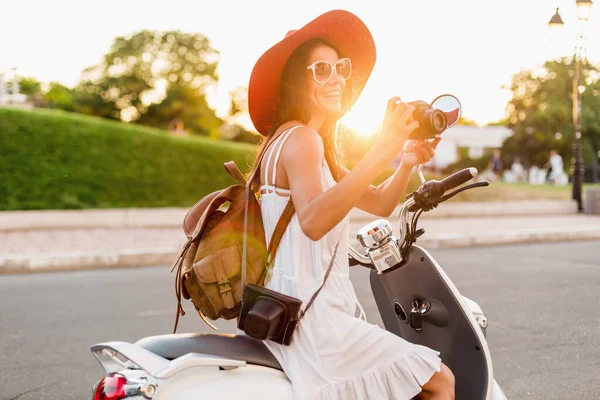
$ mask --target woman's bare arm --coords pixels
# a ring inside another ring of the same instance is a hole
[[[288,181],[299,222],[304,233],[313,240],[318,240],[338,224],[348,214],[371,184],[395,155],[401,151],[410,133],[418,128],[418,123],[411,118],[415,107],[400,102],[398,97],[389,99],[380,135],[376,143],[367,154],[345,178],[326,191],[322,182],[322,169],[324,161],[324,152],[322,140],[318,133],[307,127],[296,129],[287,140],[283,147],[281,155],[285,175]]]
[[[400,164],[392,175],[379,185],[370,185],[356,203],[356,207],[375,215],[383,217],[387,217],[392,214],[398,204],[404,195],[409,181],[412,170],[415,165],[425,163],[433,157],[436,147],[439,142],[439,138],[431,142],[425,141],[414,145],[410,152],[405,153]],[[351,172],[342,166],[340,166],[342,173],[342,179]]]
[[[281,159],[290,188],[297,215],[303,232],[312,240],[318,240],[322,237],[340,222],[354,206],[373,181],[382,171],[387,162],[386,158],[378,156],[375,152],[368,153],[345,178],[329,189],[325,190],[322,181],[322,171],[324,159],[323,143],[318,133],[309,128],[302,127],[295,130],[287,140],[282,150]]]
[[[356,203],[356,207],[360,209],[380,217],[387,217],[392,214],[406,190],[410,177],[412,171],[411,167],[400,165],[391,176],[379,185],[370,185]],[[345,177],[351,172],[342,166],[342,176]]]

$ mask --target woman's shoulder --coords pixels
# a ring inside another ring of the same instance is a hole
[[[324,153],[324,147],[322,139],[318,132],[311,128],[303,124],[295,125],[294,130],[289,133],[288,137],[285,141],[282,151],[291,156],[295,156],[300,155],[304,156],[313,155],[318,155],[322,156]]]

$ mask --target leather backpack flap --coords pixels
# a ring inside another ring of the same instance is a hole
[[[171,269],[172,273],[176,268],[178,271],[176,278],[176,292],[180,291],[181,295],[186,299],[190,299],[190,294],[185,283],[185,274],[190,272],[193,262],[194,256],[197,250],[201,227],[199,224],[207,209],[217,197],[221,194],[222,190],[211,193],[200,200],[188,211],[183,221],[183,229],[188,239],[180,251]]]
[[[207,195],[198,201],[195,205],[191,207],[184,218],[183,225],[184,234],[189,237],[193,235],[197,227],[199,222],[206,210],[216,197],[222,196],[225,191],[231,190],[231,187],[237,187],[240,185],[235,185],[223,190],[216,191]],[[225,169],[231,177],[238,181],[241,185],[245,185],[246,182],[242,174],[233,160],[224,164]]]
[[[219,274],[218,278],[208,280],[204,278],[208,270],[212,271],[219,262],[219,258],[225,256],[220,250],[226,232],[230,230],[227,221],[222,220],[226,212],[220,209],[230,201],[228,188],[219,193],[206,208],[199,221],[194,233],[193,243],[184,261],[184,280],[183,285],[195,306],[210,318],[214,320],[222,317],[223,312],[235,306],[232,295],[228,294],[229,283],[224,272]]]
[[[188,212],[184,218],[183,223],[183,229],[186,236],[191,237],[195,232],[199,222],[206,210],[211,204],[215,198],[219,196],[224,190],[220,190],[209,194],[197,202]]]
[[[189,239],[187,251],[185,245],[181,255],[185,252],[185,256],[183,262],[183,270],[184,274],[190,272],[195,261],[198,250],[200,240],[209,224],[215,225],[216,221],[223,212],[217,211],[225,202],[229,201],[227,192],[232,187],[212,193],[201,200],[188,212],[183,222],[184,230]]]
[[[205,231],[210,229],[210,227],[215,225],[223,214],[219,209],[223,204],[228,203],[231,187],[226,189],[212,193],[201,200],[187,213],[183,223],[185,233],[190,238],[187,244],[187,251],[185,246],[180,255],[184,256],[182,268],[182,280],[181,284],[182,296],[187,299],[192,299],[194,303],[198,302],[198,291],[193,284],[189,280],[194,263],[197,258],[199,246]],[[211,242],[209,238],[206,242]]]

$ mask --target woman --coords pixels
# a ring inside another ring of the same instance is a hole
[[[376,144],[351,172],[341,166],[337,157],[334,131],[337,120],[353,105],[370,75],[375,61],[375,47],[369,30],[355,15],[344,11],[332,11],[317,18],[299,30],[291,32],[262,56],[253,69],[249,87],[249,113],[257,130],[267,137],[257,156],[267,152],[261,165],[254,165],[253,171],[260,170],[260,201],[266,235],[270,238],[280,216],[291,196],[296,212],[281,241],[274,264],[266,280],[266,287],[303,300],[304,305],[323,281],[324,273],[334,256],[333,269],[320,294],[297,328],[290,347],[264,341],[291,380],[296,399],[397,399],[454,399],[454,377],[434,350],[410,343],[366,321],[350,280],[347,253],[349,230],[349,213],[354,206],[380,216],[390,215],[403,195],[413,166],[433,158],[436,141],[412,144],[392,177],[379,186],[370,185],[395,156],[401,153],[409,135],[418,125],[411,117],[412,108],[395,98],[389,100],[380,136]]]

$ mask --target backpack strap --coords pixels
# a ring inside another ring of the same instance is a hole
[[[230,161],[226,163],[225,162],[224,166],[226,170],[230,175],[231,176],[239,182],[244,185],[247,183],[243,175],[237,166],[234,161]]]
[[[270,242],[267,251],[267,265],[264,274],[266,275],[275,258],[276,252],[283,236],[295,212],[294,204],[290,198],[276,225]]]

